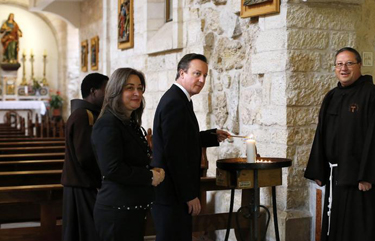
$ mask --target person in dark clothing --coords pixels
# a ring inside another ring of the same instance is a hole
[[[156,189],[156,200],[151,211],[155,222],[157,241],[192,241],[192,216],[200,214],[201,206],[199,198],[200,188],[200,168],[202,147],[218,146],[220,141],[224,140],[230,136],[228,132],[214,129],[200,132],[198,123],[192,106],[191,97],[194,95],[199,94],[204,86],[206,77],[208,72],[208,67],[206,57],[199,54],[187,54],[180,61],[177,68],[177,73],[176,82],[162,97],[157,107],[154,120],[153,149],[154,154],[152,166],[163,168],[165,171],[165,180]]]
[[[101,185],[101,175],[93,151],[91,143],[91,134],[93,126],[99,114],[103,102],[106,85],[108,81],[108,77],[98,73],[93,73],[86,76],[83,80],[81,86],[81,91],[83,100],[75,99],[71,101],[71,114],[66,124],[66,132],[65,136],[66,146],[65,160],[62,175],[61,182],[64,187],[63,201],[62,241],[93,241],[98,240],[93,219],[93,210],[97,194],[97,190]]]
[[[336,52],[335,63],[335,74],[339,81],[338,85],[325,96],[320,111],[318,124],[310,156],[305,173],[305,177],[314,181],[320,186],[326,185],[321,241],[375,241],[375,191],[372,187],[375,183],[375,87],[371,76],[361,74],[361,68],[362,62],[360,54],[354,49],[346,47]]]
[[[113,73],[107,86],[104,103],[99,117],[93,128],[92,141],[102,177],[102,185],[99,191],[94,209],[94,220],[101,241],[144,241],[144,230],[146,219],[146,215],[155,198],[154,189],[164,178],[164,170],[157,168],[151,169],[150,164],[152,154],[145,136],[145,132],[141,125],[142,114],[145,106],[143,95],[146,88],[145,78],[141,72],[130,68],[120,68]]]

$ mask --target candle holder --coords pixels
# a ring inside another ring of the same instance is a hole
[[[20,85],[23,86],[27,86],[28,84],[26,78],[26,69],[25,71],[26,67],[25,69],[26,56],[25,52],[23,52],[21,61],[22,61],[23,70],[23,74],[22,81]]]
[[[46,50],[43,54],[43,74],[42,85],[44,86],[48,86],[47,80],[46,77],[46,69],[47,57]]]
[[[33,82],[34,78],[34,65],[33,67],[34,59],[34,55],[32,51],[30,56],[31,70],[31,79]]]

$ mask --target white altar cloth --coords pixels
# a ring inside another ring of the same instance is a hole
[[[43,115],[46,113],[46,107],[43,101],[0,101],[0,110],[25,110],[32,110],[36,113]]]

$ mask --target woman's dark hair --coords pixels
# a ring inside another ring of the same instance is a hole
[[[123,104],[122,99],[122,93],[125,85],[131,75],[135,75],[139,77],[140,80],[143,87],[143,94],[146,88],[145,78],[143,73],[137,70],[130,68],[120,68],[116,70],[111,76],[106,87],[105,96],[103,104],[99,118],[103,115],[104,111],[108,108],[119,118],[124,121],[129,121],[129,117],[125,113]],[[145,107],[145,101],[143,96],[142,101],[140,107],[132,112],[131,117],[137,124],[137,125],[141,126],[142,117],[143,111]]]

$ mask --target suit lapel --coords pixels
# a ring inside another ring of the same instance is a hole
[[[197,129],[199,132],[199,125],[195,114],[192,108],[191,109],[191,104],[188,100],[185,94],[178,86],[174,85],[172,87],[175,92],[177,93],[180,98],[182,103],[184,104],[186,109],[189,114],[190,118],[191,116],[191,121]]]

